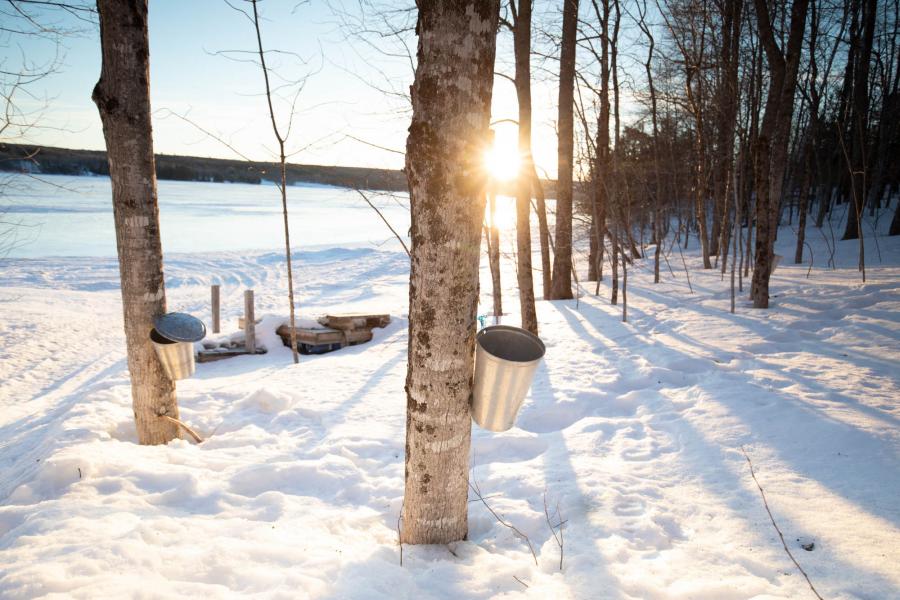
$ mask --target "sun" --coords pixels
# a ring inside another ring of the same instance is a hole
[[[521,162],[515,138],[508,136],[502,136],[498,134],[495,137],[493,145],[484,153],[484,164],[489,174],[495,181],[502,182],[514,181],[518,176],[521,166]]]

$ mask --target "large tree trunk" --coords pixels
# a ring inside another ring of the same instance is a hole
[[[786,52],[782,53],[776,41],[769,9],[766,0],[754,0],[761,41],[766,53],[770,72],[770,83],[766,103],[765,112],[756,145],[757,240],[755,254],[755,265],[751,287],[751,297],[755,308],[769,308],[769,284],[774,256],[774,245],[777,229],[782,187],[787,159],[790,128],[793,112],[793,103],[807,11],[809,0],[793,0],[791,7],[790,31]]]
[[[530,53],[532,0],[520,0],[514,26],[515,85],[518,103],[518,150],[523,162],[518,178],[516,204],[517,255],[517,273],[522,327],[537,335],[538,329],[536,316],[532,261],[531,223],[530,218],[531,208],[533,160],[531,144],[531,127],[532,113],[530,67]],[[547,267],[549,272],[549,254],[547,260]]]
[[[467,532],[467,495],[471,425],[469,407],[473,374],[481,226],[484,213],[485,176],[481,159],[488,135],[499,2],[467,0],[420,0],[417,28],[418,40],[417,65],[412,92],[413,115],[407,142],[406,166],[411,202],[411,256],[405,481],[401,541],[416,544],[442,544],[465,539]]]
[[[174,383],[165,373],[156,355],[149,337],[154,317],[166,312],[166,305],[151,124],[149,88],[149,49],[146,0],[127,2],[112,0],[98,0],[102,56],[101,76],[91,95],[100,113],[107,150],[112,190],[129,372],[131,377],[133,409],[139,442],[143,444],[163,444],[180,436],[178,426],[161,416],[179,418]]]
[[[574,84],[578,6],[578,0],[564,0],[562,38],[561,47],[558,115],[558,164],[556,214],[556,239],[550,299],[569,299],[573,297],[571,286],[572,254],[572,216],[573,172]]]

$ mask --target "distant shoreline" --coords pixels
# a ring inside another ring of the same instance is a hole
[[[22,172],[61,175],[110,175],[105,151],[84,150],[3,143],[0,147],[0,172]],[[259,184],[275,181],[279,167],[277,163],[156,154],[157,177],[162,180]],[[288,164],[287,173],[288,186],[303,183],[327,186],[385,191],[407,192],[406,176],[402,171],[396,170],[354,167]]]
[[[85,175],[110,175],[105,151],[73,149],[22,144],[0,143],[0,172],[18,172],[76,176]],[[279,163],[158,154],[155,155],[157,178],[161,180],[260,184],[275,181],[279,170]],[[287,165],[287,185],[310,184],[355,189],[395,192],[408,192],[406,174],[399,170],[356,167],[294,164]],[[546,198],[555,198],[555,182],[544,180],[543,184]],[[500,194],[515,195],[514,183],[501,186]]]

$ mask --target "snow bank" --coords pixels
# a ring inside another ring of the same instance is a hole
[[[727,279],[703,269],[693,251],[687,252],[694,294],[679,269],[654,286],[650,259],[629,269],[629,323],[621,323],[621,308],[608,305],[608,280],[597,297],[537,304],[547,354],[515,428],[503,434],[473,431],[472,476],[491,508],[527,535],[536,553],[474,498],[469,510],[469,540],[446,547],[404,547],[401,567],[396,528],[403,492],[407,275],[405,255],[390,252],[338,251],[299,256],[295,278],[301,315],[362,310],[392,313],[393,322],[369,343],[292,364],[290,350],[273,337],[273,324],[287,314],[284,270],[274,253],[227,253],[167,257],[169,307],[209,319],[208,284],[222,282],[223,336],[236,332],[244,288],[255,288],[262,341],[269,353],[200,365],[194,378],[177,383],[182,417],[207,440],[199,446],[180,440],[161,448],[135,444],[114,261],[81,259],[11,260],[0,264],[0,357],[0,597],[67,597],[500,598],[810,598],[806,582],[784,553],[740,449],[748,453],[787,543],[824,598],[900,598],[900,461],[900,239],[880,238],[883,265],[870,264],[865,285],[851,265],[855,242],[840,243],[838,270],[782,264],[772,281],[773,309],[752,311],[742,294],[731,316]],[[553,524],[563,521],[564,560],[545,516],[545,502]],[[793,236],[784,229],[778,250],[789,256]],[[810,228],[818,266],[826,249]],[[504,282],[512,287],[515,266],[505,261]],[[518,306],[513,290],[506,289],[505,306]],[[485,266],[482,290],[491,290]]]

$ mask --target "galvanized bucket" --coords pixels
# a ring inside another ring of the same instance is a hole
[[[483,429],[500,432],[511,428],[532,382],[534,373],[545,353],[545,345],[538,337],[524,329],[502,325],[483,328],[476,336],[475,378],[471,410],[473,419]]]
[[[171,380],[176,380],[188,378],[195,372],[195,363],[193,343],[189,342],[180,342],[163,337],[155,328],[150,332],[150,337],[157,355],[165,371]]]
[[[206,333],[206,326],[198,319],[189,314],[173,312],[158,316],[154,318],[154,329],[151,330],[150,337],[158,357],[165,371],[172,380],[184,379],[190,377],[195,371],[195,364],[193,343],[202,339]]]
[[[783,260],[783,256],[778,254],[774,254],[772,264],[770,275],[774,273],[776,269],[782,261]]]

